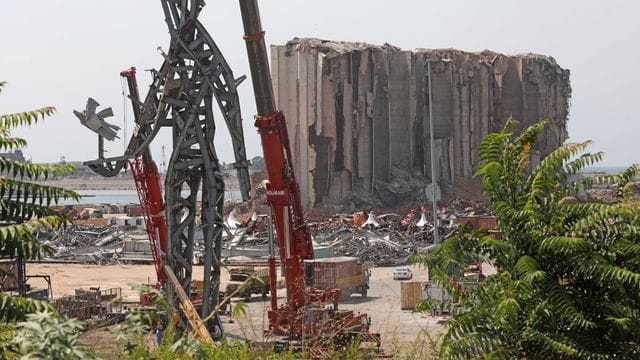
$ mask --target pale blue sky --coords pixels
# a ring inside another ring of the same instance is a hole
[[[570,69],[573,93],[568,130],[572,141],[592,139],[595,143],[591,150],[604,150],[607,155],[603,165],[625,165],[640,161],[636,138],[640,132],[640,73],[637,69],[640,64],[640,20],[640,2],[616,0],[605,1],[555,0],[519,1],[514,0],[458,1],[407,0],[385,1],[378,0],[324,1],[262,0],[260,6],[268,43],[281,44],[294,37],[311,37],[382,44],[386,42],[405,49],[424,48],[456,48],[469,51],[489,49],[509,54],[532,52],[553,56],[562,67]],[[25,153],[35,161],[58,161],[62,155],[68,160],[88,160],[96,157],[96,136],[81,125],[72,113],[73,109],[82,109],[88,96],[114,108],[114,123],[122,125],[123,102],[119,72],[132,65],[141,70],[160,66],[162,60],[155,50],[158,45],[167,48],[168,37],[159,1],[149,0],[32,0],[4,2],[0,14],[0,79],[10,83],[0,95],[0,113],[16,112],[45,105],[55,105],[59,112],[43,124],[17,133],[30,141]],[[249,73],[245,50],[238,2],[234,0],[209,0],[201,17],[238,76]],[[245,81],[240,92],[249,157],[262,154],[258,137],[252,123],[255,108],[249,81]],[[234,155],[228,148],[230,142],[222,121],[216,146],[223,161],[232,161]],[[170,145],[169,133],[165,133],[156,140],[153,148],[156,159],[160,160],[160,145]],[[141,72],[139,76],[140,91],[144,95],[150,78]],[[122,152],[123,141],[112,144],[113,154]]]

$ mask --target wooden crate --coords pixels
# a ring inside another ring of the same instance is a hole
[[[416,305],[423,297],[422,285],[420,282],[413,281],[409,282],[401,282],[401,310],[412,310]]]

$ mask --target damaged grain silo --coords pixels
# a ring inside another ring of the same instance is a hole
[[[501,129],[509,115],[520,121],[520,129],[544,118],[550,121],[538,142],[534,157],[543,157],[562,144],[567,137],[566,127],[570,95],[569,70],[562,69],[551,57],[531,54],[508,56],[489,51],[473,53],[452,49],[420,49],[405,51],[390,45],[377,46],[361,43],[334,42],[315,39],[295,39],[282,46],[272,46],[272,73],[277,105],[286,114],[295,170],[299,182],[304,206],[308,208],[321,205],[338,204],[389,206],[403,202],[424,200],[424,189],[431,179],[427,60],[432,64],[432,87],[436,180],[445,193],[455,195],[474,182],[470,180],[478,163],[478,145],[486,134]]]

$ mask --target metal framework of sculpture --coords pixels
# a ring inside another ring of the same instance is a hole
[[[173,134],[173,150],[167,168],[165,182],[166,221],[168,237],[166,260],[188,295],[193,277],[194,236],[197,231],[202,231],[204,238],[204,261],[203,300],[199,313],[204,318],[218,303],[223,219],[224,183],[218,157],[214,145],[215,126],[213,110],[216,102],[231,135],[242,199],[247,200],[250,187],[238,95],[236,88],[246,77],[234,78],[232,71],[214,41],[197,17],[206,3],[201,0],[160,0],[171,37],[169,50],[160,52],[165,61],[158,71],[152,71],[153,81],[144,100],[139,99],[136,87],[129,86],[136,126],[123,156],[104,158],[104,134],[99,133],[98,159],[85,163],[95,172],[106,177],[118,175],[128,162],[144,156],[149,152],[148,147],[161,127],[171,127]],[[175,289],[167,285],[168,299],[177,306]],[[88,116],[95,115],[95,105],[90,114],[77,113],[84,125]],[[197,220],[196,205],[201,200],[201,216]],[[215,316],[209,326],[221,325]],[[103,123],[103,118],[94,116]]]

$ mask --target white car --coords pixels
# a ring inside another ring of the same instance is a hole
[[[412,272],[408,267],[404,266],[405,267],[399,267],[394,269],[393,275],[393,279],[396,280],[411,280],[413,275]]]

